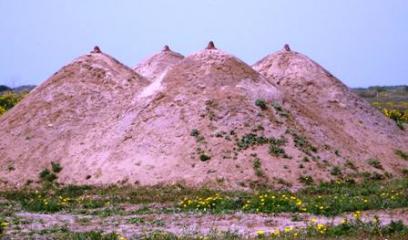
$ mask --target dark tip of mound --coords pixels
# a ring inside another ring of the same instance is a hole
[[[207,46],[206,49],[216,49],[215,45],[213,41],[210,41]]]
[[[290,44],[285,44],[284,46],[284,50],[290,52],[291,50],[290,46],[288,45]]]
[[[99,47],[97,46],[95,46],[93,50],[92,49],[91,53],[101,53],[101,51]]]
[[[170,47],[167,45],[165,45],[162,51],[165,52],[171,51]]]

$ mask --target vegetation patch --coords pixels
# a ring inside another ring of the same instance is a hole
[[[278,102],[273,102],[272,105],[279,115],[283,117],[289,117],[289,112],[282,107]]]
[[[368,159],[367,162],[369,165],[375,168],[380,169],[381,169],[382,171],[383,167],[381,163],[378,159],[372,158],[370,159]]]
[[[290,134],[292,135],[295,146],[303,152],[310,156],[312,151],[314,153],[318,152],[317,151],[317,148],[310,143],[305,137],[293,131],[289,131]]]
[[[211,159],[211,157],[205,154],[201,154],[200,156],[200,160],[203,161],[207,161]]]
[[[6,92],[1,94],[0,95],[0,116],[13,107],[25,97],[28,93],[29,92],[16,93],[9,91]]]
[[[408,227],[401,221],[391,221],[391,223],[384,225],[376,216],[371,221],[363,222],[360,218],[360,212],[355,212],[352,220],[350,219],[344,218],[339,225],[318,223],[317,219],[313,218],[308,222],[306,227],[301,228],[297,228],[290,226],[288,226],[283,229],[276,229],[274,232],[266,234],[262,231],[258,231],[257,234],[258,239],[283,239],[287,240],[304,239],[384,239],[384,237],[389,237],[408,236]]]
[[[267,104],[265,100],[261,99],[257,99],[255,102],[255,105],[261,109],[262,110],[266,110],[267,108]]]
[[[42,182],[46,184],[51,184],[58,178],[57,174],[63,169],[61,165],[60,164],[55,162],[51,162],[51,170],[50,170],[47,168],[43,170],[39,173],[39,177]]]
[[[265,176],[264,175],[264,173],[262,169],[262,164],[260,159],[256,157],[253,161],[252,164],[253,168],[255,172],[256,176],[261,177]]]
[[[297,193],[287,192],[262,191],[254,195],[244,195],[238,198],[231,197],[219,194],[203,198],[201,197],[184,199],[178,204],[181,209],[197,211],[214,212],[236,211],[237,210],[256,213],[260,212],[267,213],[292,212],[317,214],[321,215],[334,216],[344,212],[349,212],[373,209],[379,209],[398,208],[408,206],[408,193],[405,191],[408,186],[408,179],[385,183],[380,183],[373,181],[357,184],[346,181],[338,181],[330,183],[323,183],[319,185],[313,185]],[[381,184],[385,184],[384,188]]]
[[[285,145],[287,140],[282,137],[278,139],[273,137],[271,137],[259,136],[253,133],[249,133],[241,137],[236,143],[236,144],[240,150],[244,150],[250,147],[260,145],[269,144],[269,153],[273,156],[280,157],[289,158],[285,152],[285,151],[281,146]]]
[[[398,149],[396,151],[395,149],[395,154],[404,160],[407,160],[408,162],[408,153]]]

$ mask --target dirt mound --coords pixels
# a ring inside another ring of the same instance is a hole
[[[287,186],[297,187],[314,179],[319,180],[363,176],[362,171],[377,172],[377,176],[396,174],[408,164],[394,154],[395,149],[407,150],[408,137],[391,122],[351,92],[344,85],[316,63],[286,46],[284,50],[266,57],[252,68],[237,58],[220,50],[211,42],[206,49],[185,58],[167,48],[136,67],[136,71],[145,76],[148,80],[96,48],[92,53],[79,58],[56,73],[51,78],[31,92],[28,97],[0,119],[0,181],[8,185],[22,185],[28,181],[38,181],[38,173],[53,162],[59,162],[63,167],[57,180],[64,184],[139,184],[144,185],[181,183],[186,185],[236,188],[260,185]]]
[[[132,70],[106,54],[102,53],[93,53],[80,57],[57,72],[52,77],[36,88],[20,103],[4,115],[0,120],[1,130],[0,148],[1,156],[0,181],[12,184],[22,184],[29,180],[37,181],[39,171],[49,166],[51,161],[58,162],[67,167],[67,174],[75,178],[77,172],[86,171],[92,164],[94,154],[103,154],[103,144],[99,140],[111,123],[124,112],[124,107],[128,104],[128,99],[138,92],[149,83]]]
[[[114,179],[123,182],[146,184],[166,184],[179,182],[189,185],[227,186],[235,188],[252,186],[258,184],[274,185],[296,183],[299,176],[305,174],[311,175],[315,172],[319,172],[319,179],[327,179],[327,170],[321,174],[317,162],[305,163],[303,169],[297,167],[306,156],[314,159],[319,157],[313,151],[318,151],[302,135],[303,130],[287,116],[284,109],[279,107],[282,97],[276,87],[242,61],[220,50],[210,48],[189,56],[170,69],[161,80],[161,85],[146,93],[145,89],[138,97],[137,104],[127,112],[135,117],[122,121],[129,123],[122,143],[111,156],[110,162],[115,161],[115,166],[123,179]],[[301,147],[294,143],[303,140]],[[107,175],[107,182],[112,177]],[[102,176],[99,181],[105,182]]]
[[[137,65],[134,70],[141,75],[152,81],[161,75],[170,67],[180,62],[184,57],[184,56],[179,53],[173,51],[166,45],[161,52],[154,55],[146,59]]]
[[[387,118],[382,114],[356,95],[341,82],[321,66],[302,54],[290,50],[289,46],[285,46],[285,48],[266,57],[254,65],[254,69],[258,71],[266,77],[282,91],[285,98],[285,106],[293,115],[294,119],[306,129],[309,136],[319,142],[325,143],[327,148],[341,156],[331,163],[344,168],[348,161],[352,161],[356,166],[360,166],[362,171],[370,172],[374,170],[383,173],[387,171],[393,174],[399,174],[402,167],[408,165],[394,153],[395,149],[408,150],[408,140],[406,132],[399,129],[393,121]],[[373,167],[369,160],[377,159],[382,165],[385,170]]]

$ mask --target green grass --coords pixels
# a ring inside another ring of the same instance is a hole
[[[408,227],[400,221],[394,222],[393,220],[390,224],[384,225],[375,217],[371,222],[363,222],[358,219],[354,219],[350,220],[346,219],[340,224],[336,225],[327,225],[316,223],[308,223],[307,228],[293,228],[287,227],[283,230],[278,230],[275,232],[267,235],[261,232],[258,235],[258,239],[276,239],[278,240],[283,239],[287,240],[304,239],[380,239],[389,238],[396,239],[408,236]]]
[[[346,183],[348,182],[326,183],[317,186],[313,185],[296,193],[286,192],[268,191],[268,190],[236,198],[218,194],[208,197],[201,197],[187,198],[180,202],[180,208],[192,211],[201,211],[218,213],[228,211],[237,211],[270,213],[291,212],[304,212],[321,215],[332,216],[342,213],[360,210],[402,208],[408,206],[408,179],[385,182],[371,181],[360,184]]]
[[[216,190],[187,188],[182,186],[152,187],[107,187],[103,188],[84,186],[70,186],[59,188],[0,192],[0,197],[16,203],[24,210],[32,212],[48,212],[90,210],[97,210],[105,215],[109,211],[107,216],[121,212],[120,205],[125,203],[132,204],[164,203],[175,211],[193,211],[217,213],[240,211],[249,212],[277,213],[282,212],[304,212],[331,216],[346,212],[352,212],[357,210],[386,209],[408,207],[408,178],[386,181],[367,181],[362,183],[346,182],[340,182],[324,183],[317,185],[312,184],[297,192],[277,191],[266,189],[254,192],[247,192],[237,191],[225,192]],[[256,168],[260,165],[256,163]]]

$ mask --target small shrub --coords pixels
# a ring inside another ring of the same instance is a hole
[[[205,154],[201,154],[200,156],[200,160],[203,161],[207,161],[211,159],[211,157]]]
[[[194,137],[200,136],[198,135],[200,134],[199,131],[196,129],[192,129],[190,135]]]
[[[59,163],[51,162],[51,166],[52,170],[54,173],[58,173],[63,169],[61,165]]]
[[[259,158],[255,158],[253,162],[253,168],[255,171],[256,176],[261,177],[264,175],[262,169],[261,170],[261,165],[262,165],[260,160]]]
[[[408,177],[408,169],[406,168],[401,170],[402,174],[406,177]]]
[[[261,99],[257,99],[255,102],[255,105],[259,107],[260,108],[262,109],[260,110],[265,110],[267,109],[267,105],[265,101],[266,100]]]
[[[284,149],[279,147],[279,146],[274,144],[270,144],[269,147],[269,153],[273,156],[277,156],[275,157],[282,156],[285,154],[285,150]]]
[[[40,179],[45,182],[52,182],[56,180],[57,178],[57,176],[48,169],[45,169],[41,171],[39,175]]]
[[[375,168],[379,169],[383,169],[383,167],[381,163],[378,159],[369,159],[368,162],[369,165]]]
[[[334,166],[331,170],[331,172],[330,170],[331,175],[336,176],[338,176],[342,174],[341,171],[340,167],[336,166]]]
[[[295,143],[295,147],[296,147],[308,155],[311,155],[310,151],[316,153],[317,152],[317,148],[310,143],[305,137],[298,134],[294,132],[289,132],[292,134],[294,143]]]
[[[345,162],[345,166],[353,170],[357,170],[357,168],[352,161],[348,160]]]
[[[408,153],[398,149],[396,151],[395,149],[395,154],[400,157],[404,160],[408,160]]]
[[[301,176],[298,178],[299,182],[301,182],[303,184],[308,185],[312,185],[314,182],[313,178],[310,176]]]

